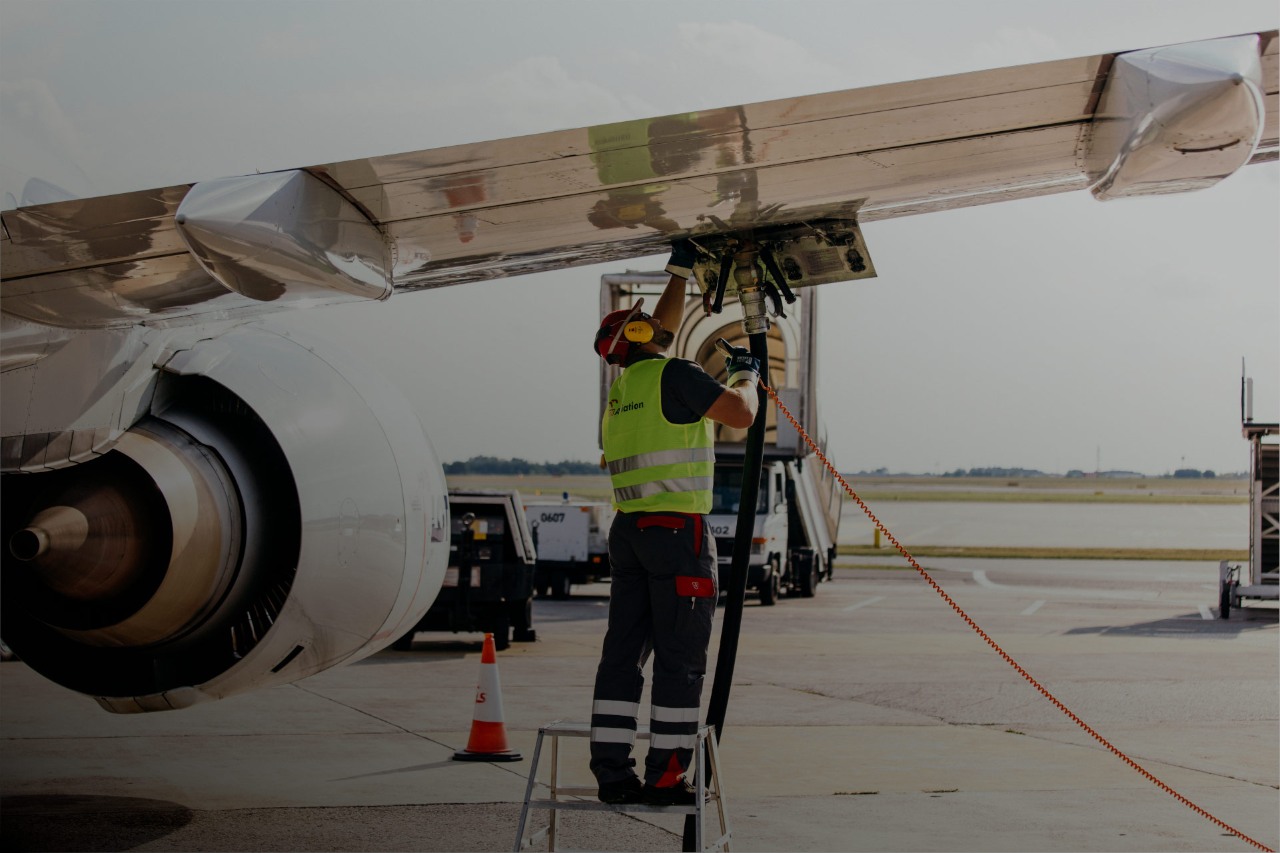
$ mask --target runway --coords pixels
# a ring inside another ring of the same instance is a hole
[[[1132,548],[1201,548],[1227,551],[1248,549],[1249,511],[1247,504],[1210,505],[1196,504],[1123,504],[936,502],[887,501],[876,504],[873,511],[904,541],[916,545]],[[841,544],[871,544],[875,528],[857,506],[845,500],[840,530]]]
[[[535,602],[538,643],[516,644],[498,656],[508,736],[525,761],[502,764],[454,762],[450,756],[467,742],[479,669],[478,635],[422,635],[413,652],[389,652],[293,685],[179,712],[135,717],[112,716],[13,662],[0,665],[4,848],[32,850],[511,850],[536,729],[553,719],[586,720],[609,587],[577,587],[573,600]],[[735,851],[971,850],[1252,850],[1141,777],[1064,716],[988,648],[914,572],[888,557],[882,569],[841,568],[813,599],[786,599],[768,609],[749,599],[721,753]],[[1236,610],[1228,621],[1216,619],[1216,564],[936,559],[924,565],[989,634],[1069,708],[1160,779],[1203,808],[1268,846],[1276,847],[1280,703],[1276,688],[1280,651],[1276,608]],[[562,846],[581,850],[679,850],[679,817],[571,813],[563,824]],[[562,760],[588,780],[585,755],[570,752]]]

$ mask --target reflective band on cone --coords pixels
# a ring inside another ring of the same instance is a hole
[[[468,761],[522,761],[522,756],[508,748],[504,724],[500,682],[496,661],[496,652],[492,633],[486,633],[482,653],[480,677],[477,689],[473,722],[467,746],[464,750],[455,753],[454,759]]]

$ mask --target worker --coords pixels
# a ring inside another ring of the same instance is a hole
[[[598,782],[598,799],[610,804],[688,805],[694,803],[694,789],[684,777],[696,744],[700,702],[717,593],[715,541],[705,517],[712,505],[714,456],[712,420],[741,430],[751,425],[757,415],[759,363],[744,347],[727,356],[727,384],[721,384],[694,362],[663,355],[673,342],[684,314],[686,283],[696,256],[691,242],[676,241],[666,270],[671,276],[652,314],[642,313],[643,301],[604,316],[594,341],[594,351],[608,363],[624,368],[612,385],[602,418],[601,439],[617,512],[609,534],[611,585],[608,624],[594,686],[589,765]],[[652,653],[653,667],[650,718],[651,739],[641,783],[632,756],[644,679],[643,668]]]

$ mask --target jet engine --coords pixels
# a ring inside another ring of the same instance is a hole
[[[165,344],[142,394],[139,415],[108,451],[63,468],[3,475],[3,638],[32,668],[59,684],[94,697],[109,711],[130,712],[175,708],[298,679],[367,656],[389,644],[416,623],[435,598],[448,562],[448,506],[443,473],[416,415],[397,390],[330,344],[250,324],[201,341]]]

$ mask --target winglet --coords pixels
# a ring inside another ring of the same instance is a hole
[[[1132,52],[1116,56],[1092,124],[1083,159],[1093,195],[1101,200],[1180,192],[1210,187],[1252,160],[1266,120],[1258,34],[1245,35]]]

